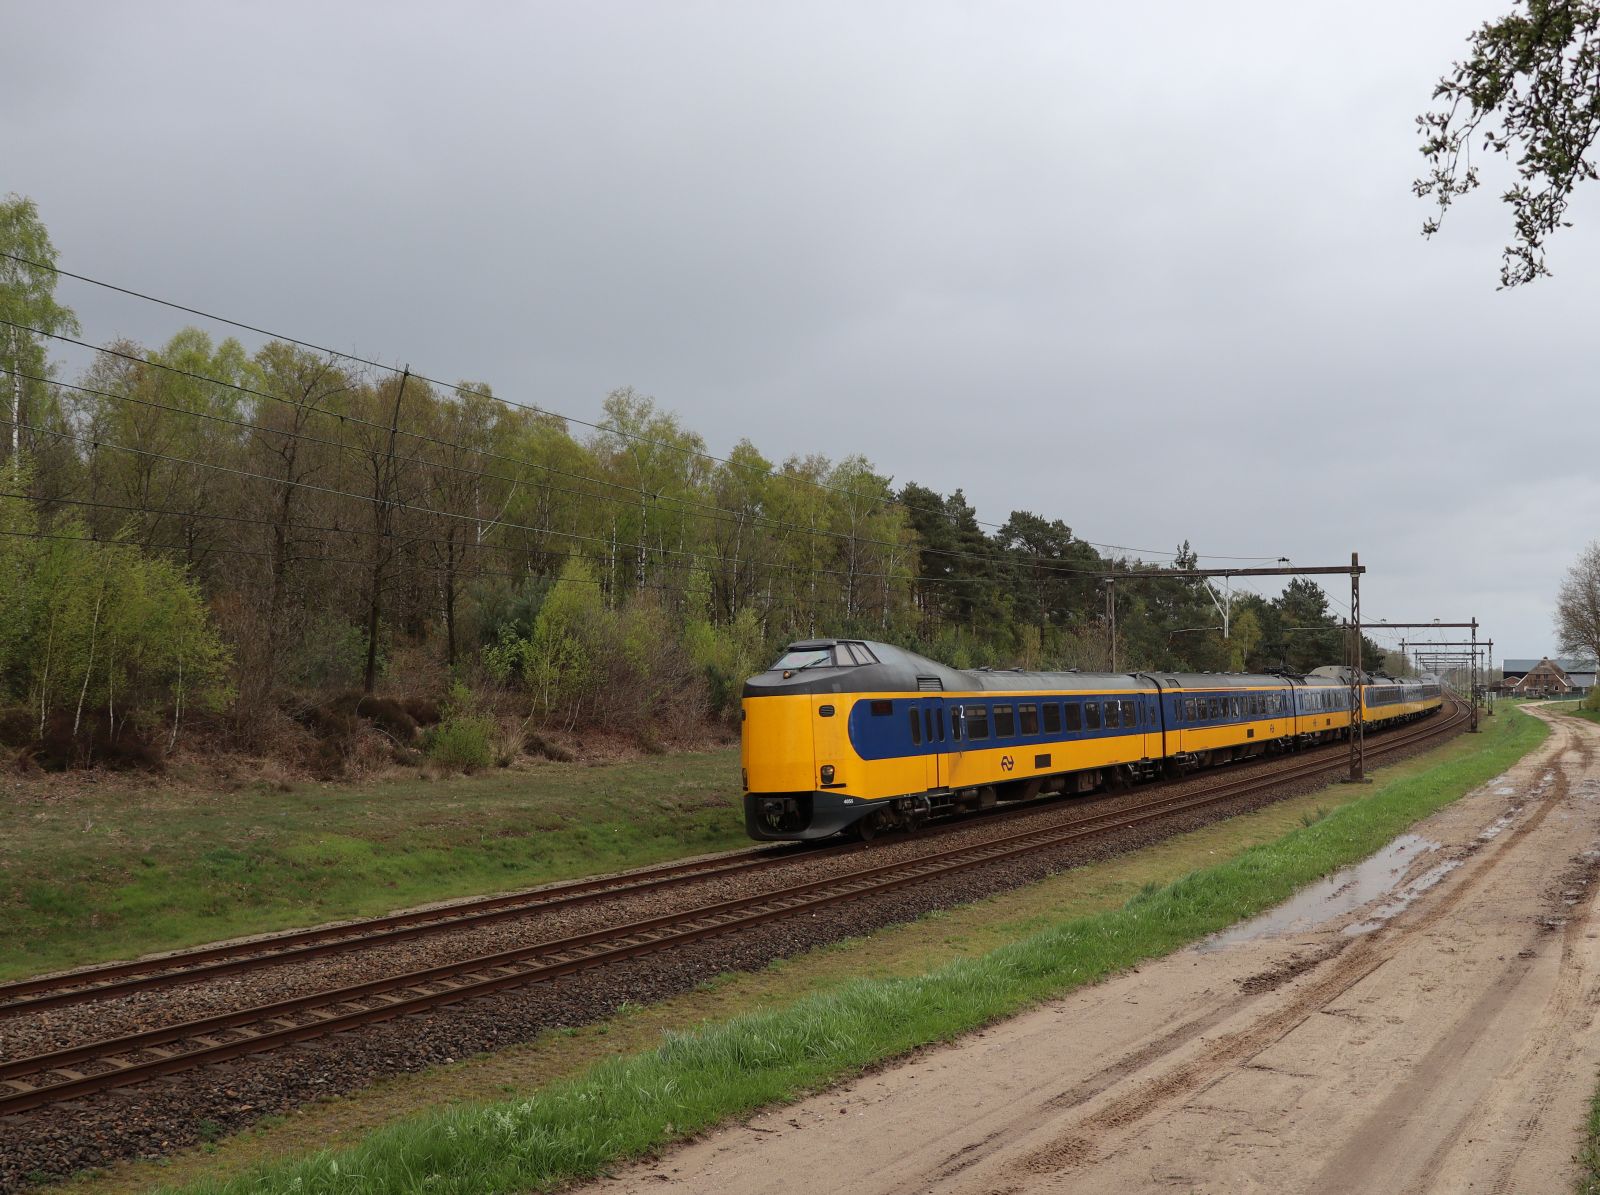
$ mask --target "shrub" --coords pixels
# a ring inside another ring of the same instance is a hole
[[[365,667],[366,631],[328,612],[319,612],[311,615],[292,639],[290,648],[279,663],[279,683],[294,688],[322,689],[353,686],[362,682]],[[387,661],[388,647],[385,636],[380,634],[378,658],[379,672],[383,672]]]
[[[233,695],[226,681],[229,660],[196,584],[179,564],[145,555],[131,542],[92,540],[76,522],[55,525],[52,540],[27,538],[39,529],[29,512],[14,502],[0,502],[0,524],[18,531],[0,544],[0,697],[27,704],[42,735],[56,716],[64,716],[68,737],[81,740],[72,753],[91,763],[91,741],[121,743],[126,733],[153,735],[140,751],[155,750],[154,727],[165,720],[172,728],[164,741],[172,743],[187,713],[221,709]],[[103,727],[91,736],[87,730],[91,719],[103,719]]]
[[[769,655],[756,611],[746,607],[727,625],[716,626],[701,618],[689,622],[684,631],[685,648],[693,661],[704,673],[709,691],[708,698],[712,713],[737,725],[742,689],[745,681],[764,666]]]
[[[482,715],[468,715],[448,719],[440,724],[432,733],[428,749],[428,757],[439,766],[470,771],[489,766],[493,760],[491,741],[496,729],[493,718]]]
[[[495,717],[477,710],[471,692],[459,683],[453,690],[442,720],[429,734],[427,748],[429,759],[443,767],[471,771],[486,767],[495,761],[495,742],[500,728]]]
[[[525,636],[507,623],[496,643],[484,650],[485,667],[500,682],[520,682],[532,694],[534,712],[545,725],[577,726],[580,722],[627,734],[639,734],[648,724],[657,736],[672,737],[705,715],[704,674],[693,662],[672,619],[652,595],[636,595],[619,610],[607,609],[589,564],[577,557],[569,560],[541,606],[530,633]]]

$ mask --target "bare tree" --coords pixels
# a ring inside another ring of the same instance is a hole
[[[1564,652],[1600,659],[1600,540],[1587,546],[1567,574],[1558,593],[1556,628],[1559,648]]]

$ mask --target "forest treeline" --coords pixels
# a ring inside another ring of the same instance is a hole
[[[507,758],[550,729],[605,728],[661,743],[736,717],[739,685],[793,637],[856,636],[897,642],[956,666],[1104,669],[1113,651],[1100,572],[1151,567],[1095,549],[1059,519],[1017,510],[1000,526],[982,524],[964,494],[891,479],[863,456],[769,455],[747,440],[719,460],[681,419],[629,388],[608,395],[600,422],[583,428],[535,406],[505,401],[484,381],[444,386],[277,340],[254,347],[183,326],[162,346],[108,342],[70,379],[54,363],[78,324],[55,297],[54,252],[30,202],[13,197],[1,207],[0,371],[8,407],[0,469],[0,742],[48,762],[158,758],[193,736],[251,751],[293,750],[334,771],[366,740],[408,759],[421,749],[466,765]],[[1117,668],[1302,670],[1343,660],[1343,639],[1322,589],[1297,579],[1276,599],[1237,595],[1226,638],[1214,602],[1199,582],[1156,580],[1115,584]],[[1186,543],[1161,565],[1194,560]]]

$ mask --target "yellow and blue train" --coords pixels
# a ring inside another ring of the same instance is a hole
[[[889,644],[829,639],[794,643],[769,670],[748,680],[743,690],[742,761],[746,828],[756,840],[810,840],[846,832],[869,838],[883,829],[914,827],[934,816],[1052,793],[1080,793],[1346,737],[1352,724],[1352,692],[1359,691],[1365,723],[1386,725],[1429,715],[1443,704],[1439,684],[1327,667],[1306,674],[1097,674],[953,669]]]

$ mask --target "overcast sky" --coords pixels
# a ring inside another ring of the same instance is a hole
[[[1480,618],[1499,658],[1554,651],[1551,611],[1560,576],[1600,526],[1600,442],[1593,329],[1600,304],[1600,202],[1588,194],[1552,247],[1555,277],[1509,293],[1495,290],[1510,217],[1488,187],[1424,243],[1414,118],[1473,28],[1512,0],[1315,4],[766,4],[74,3],[6,4],[0,47],[0,188],[35,198],[65,267],[439,377],[489,380],[499,394],[593,421],[608,390],[630,384],[676,412],[719,453],[748,436],[769,456],[863,453],[898,481],[966,491],[986,521],[1020,508],[1063,519],[1084,539],[1166,551],[1186,537],[1204,554],[1367,564],[1362,611],[1369,619]],[[163,341],[181,324],[177,314],[64,283],[89,340]]]

